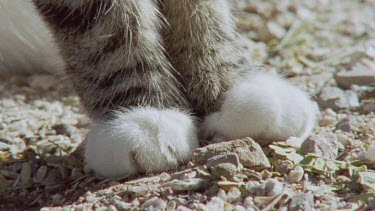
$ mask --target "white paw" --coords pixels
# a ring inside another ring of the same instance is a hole
[[[190,116],[177,110],[168,109],[163,110],[148,107],[144,108],[137,108],[122,112],[115,112],[114,118],[102,121],[96,124],[89,133],[87,137],[88,140],[85,149],[85,162],[97,175],[107,177],[113,177],[130,175],[138,173],[153,172],[157,172],[175,169],[181,164],[190,160],[194,151],[198,146],[198,140],[196,134],[196,128],[192,119]]]
[[[319,111],[316,103],[312,101],[308,95],[298,88],[276,74],[264,72],[257,72],[248,75],[239,83],[227,92],[225,99],[220,110],[207,116],[202,125],[201,131],[203,138],[210,139],[214,139],[214,141],[221,141],[231,139],[242,138],[248,136],[258,140],[281,141],[286,139],[291,136],[295,136],[305,140],[308,137],[316,122],[317,115]]]

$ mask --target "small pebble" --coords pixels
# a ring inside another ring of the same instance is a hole
[[[174,201],[169,201],[167,205],[166,211],[174,211],[176,209],[177,205],[178,204]]]
[[[249,197],[245,198],[244,203],[245,208],[250,208],[254,207],[254,204],[253,199],[250,195]]]
[[[362,86],[374,84],[375,82],[375,70],[372,70],[367,67],[363,65],[358,65],[358,64],[353,67],[353,70],[349,71],[341,71],[336,74],[335,78],[340,87],[347,88],[345,89],[351,88],[352,85],[358,85]]]
[[[224,208],[224,202],[221,198],[217,197],[213,197],[209,202],[206,206],[206,210],[214,211],[215,210],[223,210]]]
[[[211,171],[212,173],[212,174],[218,178],[224,177],[225,178],[229,179],[236,175],[237,171],[237,167],[234,165],[230,163],[222,163],[212,167]]]
[[[306,154],[311,153],[321,156],[327,159],[336,159],[336,158],[338,154],[338,149],[343,147],[341,143],[339,142],[338,141],[336,135],[330,132],[323,132],[325,133],[320,133],[312,136],[302,143],[301,149],[302,153]]]
[[[229,153],[229,154],[222,155],[218,155],[211,158],[207,160],[207,164],[206,162],[207,168],[212,168],[216,166],[217,165],[224,163],[229,163],[234,165],[238,168],[240,165],[239,159],[238,155],[233,153]]]
[[[280,160],[275,163],[275,171],[279,172],[280,174],[285,175],[289,173],[293,168],[295,166],[293,162],[288,160]]]
[[[11,147],[7,144],[2,142],[0,142],[0,151],[5,151],[9,149]]]
[[[223,189],[219,189],[217,196],[217,197],[221,199],[225,202],[227,202],[228,199],[226,193]]]
[[[236,211],[247,211],[245,207],[238,205],[236,205],[235,208]]]
[[[296,166],[293,170],[292,169],[288,175],[289,181],[293,183],[297,183],[301,181],[303,177],[304,173],[304,171],[302,167],[300,166]]]
[[[365,151],[364,157],[369,160],[371,161],[375,161],[375,139],[370,145],[366,152]]]
[[[230,203],[234,203],[238,202],[242,200],[241,193],[241,192],[237,187],[234,187],[230,188],[230,189],[227,194],[227,202]]]
[[[266,182],[265,187],[267,196],[275,196],[281,194],[284,188],[282,183],[280,182],[276,179],[270,179]]]
[[[145,210],[165,210],[167,207],[167,203],[164,201],[156,197],[155,197],[153,198],[152,198],[148,200],[143,203],[142,208]]]
[[[117,209],[114,205],[110,205],[107,209],[107,211],[117,211]]]
[[[350,90],[346,90],[346,91],[339,89],[341,88],[333,87],[324,87],[321,92],[319,96],[320,102],[323,108],[331,108],[335,110],[347,109],[356,108],[360,106],[359,102],[359,98],[355,92]]]
[[[139,202],[138,198],[136,198],[130,203],[135,207],[136,207],[140,206],[141,203]]]
[[[97,198],[95,196],[91,195],[86,197],[86,202],[93,203],[97,201]]]
[[[114,205],[120,210],[126,210],[131,208],[132,206],[132,204],[131,203],[127,203],[123,201],[118,200],[114,200],[113,206]]]
[[[192,211],[192,210],[186,207],[179,205],[181,206],[178,206],[176,210],[179,211]]]
[[[303,194],[299,194],[293,197],[289,206],[289,211],[302,211],[300,210],[307,211],[311,211],[314,201],[314,196],[310,193],[301,193]]]

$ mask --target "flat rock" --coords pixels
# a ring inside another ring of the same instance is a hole
[[[336,81],[340,87],[348,89],[353,85],[357,85],[364,86],[368,85],[375,84],[375,71],[365,67],[361,68],[357,68],[353,70],[349,71],[342,71],[338,72],[335,76]]]
[[[319,100],[320,105],[324,108],[331,108],[335,110],[356,108],[360,107],[359,98],[355,92],[351,90],[347,90],[345,91],[339,88],[335,87],[324,87],[319,95]]]
[[[225,177],[223,178],[229,179],[236,175],[237,171],[237,167],[234,165],[230,163],[221,163],[211,168],[211,173],[218,178]]]
[[[238,155],[233,153],[231,153],[224,155],[220,155],[212,157],[213,158],[208,159],[206,164],[207,166],[207,168],[211,168],[217,165],[224,163],[228,163],[233,164],[236,168],[240,168],[240,163]]]
[[[268,179],[266,183],[265,182],[265,187],[266,195],[269,196],[275,196],[282,193],[284,188],[283,187],[283,183],[280,182],[276,179]]]
[[[277,161],[274,165],[276,173],[277,172],[278,172],[283,175],[289,174],[290,171],[293,170],[293,169],[295,165],[292,161],[286,160],[281,160]]]
[[[144,204],[142,206],[143,209],[146,210],[165,210],[167,207],[167,205],[165,201],[156,197],[154,197],[144,202]]]
[[[359,120],[360,118],[357,116],[350,115],[345,118],[341,120],[337,124],[335,129],[338,130],[340,130],[344,132],[352,132],[354,124],[356,124]]]
[[[311,153],[312,153],[327,159],[334,159],[337,157],[338,153],[338,148],[343,146],[338,142],[336,135],[332,133],[328,132],[323,132],[325,133],[320,133],[316,135],[311,136],[311,137],[302,143],[301,148],[302,153],[306,154]]]
[[[206,164],[207,160],[216,156],[221,155],[225,155],[234,153],[238,155],[240,163],[245,167],[250,168],[255,168],[253,167],[262,168],[269,168],[270,164],[267,158],[263,152],[259,144],[254,141],[253,139],[249,138],[243,138],[245,139],[240,139],[232,141],[227,142],[223,142],[209,145],[208,146],[196,149],[194,153],[193,158],[194,163],[199,164],[197,165],[202,165]]]
[[[178,180],[174,180],[163,184],[162,187],[169,187],[174,191],[186,191],[201,190],[207,188],[209,185],[209,180],[205,179],[195,178],[194,179]]]

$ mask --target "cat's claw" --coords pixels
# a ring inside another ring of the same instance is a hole
[[[194,151],[198,146],[198,140],[196,134],[196,128],[192,119],[190,116],[180,111],[169,109],[163,110],[147,108],[137,108],[123,112],[115,112],[114,118],[97,123],[89,133],[87,137],[88,141],[85,148],[85,160],[87,164],[97,175],[107,177],[114,177],[131,175],[139,173],[154,172],[158,172],[175,169],[181,164],[190,160]]]
[[[319,111],[316,103],[312,101],[308,95],[298,88],[276,74],[265,72],[256,72],[248,75],[241,81],[227,92],[223,103],[220,110],[207,116],[201,126],[201,133],[203,137],[207,139],[214,136],[225,137],[224,139],[229,139],[241,138],[249,136],[257,140],[266,141],[281,141],[286,139],[291,136],[295,136],[305,140],[310,134],[316,122]]]

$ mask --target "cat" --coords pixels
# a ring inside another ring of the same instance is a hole
[[[31,0],[36,10],[28,10],[37,18],[42,18],[50,31],[64,61],[65,74],[80,98],[82,105],[94,123],[87,136],[84,151],[85,162],[98,176],[113,177],[172,170],[191,159],[193,152],[199,145],[199,140],[209,140],[217,142],[250,136],[262,144],[284,140],[291,136],[295,136],[304,139],[308,137],[316,123],[319,111],[315,102],[303,91],[280,76],[265,69],[252,64],[248,51],[243,48],[240,36],[236,33],[236,29],[232,12],[232,1],[227,0]],[[18,1],[20,10],[31,2]],[[23,34],[24,29],[20,28],[18,32]],[[16,29],[19,23],[14,23]]]
[[[64,65],[62,58],[59,54],[54,42],[52,42],[52,36],[47,28],[46,24],[42,22],[41,18],[37,13],[30,0],[22,1],[24,0],[0,0],[0,76],[1,78],[10,74],[20,74],[43,73],[63,73]]]

